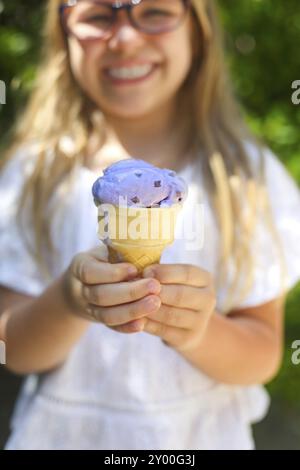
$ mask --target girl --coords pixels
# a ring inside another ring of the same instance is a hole
[[[221,34],[213,0],[146,0],[121,2],[88,0],[49,1],[46,21],[44,58],[34,91],[3,166],[1,180],[0,280],[1,284],[1,337],[6,341],[8,369],[28,375],[15,411],[7,449],[254,449],[251,424],[264,418],[270,400],[261,384],[268,382],[277,372],[281,361],[285,294],[300,278],[300,198],[298,189],[277,158],[255,140],[246,129],[234,99],[224,65]],[[91,186],[107,165],[123,158],[140,158],[160,167],[177,171],[190,185],[180,224],[187,220],[192,228],[201,206],[204,213],[204,242],[200,248],[178,239],[163,254],[160,264],[147,268],[139,278],[132,265],[125,263],[111,264],[95,233],[97,212],[91,196]]]

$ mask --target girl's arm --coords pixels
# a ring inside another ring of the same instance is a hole
[[[283,345],[284,298],[279,298],[256,307],[233,311],[229,315],[225,316],[214,313],[210,320],[205,334],[199,347],[191,351],[181,352],[188,361],[214,379],[223,383],[245,385],[269,382],[277,373],[281,364]]]
[[[15,373],[24,374],[40,372],[44,372],[58,366],[65,361],[70,351],[86,330],[91,321],[100,323],[111,328],[124,333],[134,333],[142,329],[145,314],[157,311],[160,306],[160,300],[158,296],[160,289],[160,283],[153,279],[136,279],[137,271],[132,264],[124,263],[110,264],[107,260],[107,249],[103,246],[89,251],[77,254],[73,259],[68,269],[38,297],[29,297],[0,287],[0,339],[6,342],[7,367]]]
[[[12,372],[23,374],[48,370],[56,366],[64,360],[72,347],[78,340],[87,328],[88,322],[82,318],[75,316],[64,298],[62,277],[56,281],[37,298],[19,294],[3,287],[0,288],[0,338],[6,342],[6,365]]]

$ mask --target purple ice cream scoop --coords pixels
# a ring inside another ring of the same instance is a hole
[[[185,199],[187,195],[187,186],[184,180],[173,171],[168,169],[161,169],[150,164],[142,160],[132,159],[126,159],[113,164],[105,169],[102,177],[98,178],[93,185],[92,190],[95,204],[106,203],[117,205],[123,205],[148,208],[153,207],[169,207],[177,203],[182,203]]]

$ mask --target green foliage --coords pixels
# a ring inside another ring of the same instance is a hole
[[[6,105],[0,105],[0,125],[1,133],[0,148],[3,143],[2,140],[14,121],[19,111],[23,107],[33,82],[35,71],[35,66],[39,57],[40,35],[41,15],[45,2],[38,0],[28,0],[24,2],[20,0],[0,0],[0,79],[4,81],[6,85]]]
[[[246,113],[246,118],[253,132],[267,143],[283,161],[293,176],[300,182],[300,106],[292,104],[292,82],[300,78],[300,56],[299,51],[300,29],[300,17],[299,0],[280,1],[276,0],[227,0],[220,2],[222,19],[225,26],[225,39],[228,55],[228,63],[233,77],[236,93],[243,105]],[[286,344],[282,367],[279,375],[267,386],[272,395],[285,400],[289,403],[300,408],[299,400],[300,392],[300,366],[293,365],[291,359],[292,351],[291,346],[293,341],[300,338],[300,284],[288,296],[286,312]]]
[[[293,105],[291,99],[292,91],[291,86],[293,81],[300,78],[300,56],[299,52],[300,28],[300,15],[299,0],[220,0],[221,17],[224,24],[228,64],[232,73],[236,93],[243,104],[248,122],[252,129],[258,136],[262,137],[284,162],[296,179],[300,182],[300,106]],[[41,38],[40,29],[45,2],[41,0],[0,0],[0,79],[5,81],[7,88],[7,104],[0,108],[1,147],[6,132],[14,121],[17,114],[22,107],[31,88],[39,53]],[[293,340],[300,339],[300,286],[289,295],[287,310],[286,339],[286,349],[283,366],[280,374],[269,386],[271,393],[299,406],[300,386],[300,376],[297,366],[291,364],[291,344]]]
[[[300,59],[299,50],[300,28],[300,12],[298,0],[281,1],[277,0],[220,0],[222,18],[225,26],[225,36],[227,48],[229,54],[228,61],[233,76],[236,92],[247,112],[247,119],[250,126],[256,135],[261,136],[285,163],[296,179],[300,182],[300,136],[299,132],[300,122],[300,106],[294,106],[291,100],[293,80],[300,79]]]

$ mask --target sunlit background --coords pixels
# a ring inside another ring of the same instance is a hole
[[[292,84],[296,79],[300,80],[300,15],[299,0],[219,0],[222,19],[225,29],[229,65],[231,69],[237,95],[243,103],[246,117],[253,131],[265,140],[271,148],[280,158],[300,184],[300,105],[296,106],[292,102]],[[0,79],[6,83],[6,104],[0,107],[0,153],[7,142],[12,123],[24,104],[32,85],[35,74],[35,66],[39,57],[39,48],[41,41],[40,29],[45,1],[41,0],[0,0]],[[268,417],[261,423],[254,427],[257,449],[300,449],[300,365],[293,365],[291,360],[292,352],[291,343],[300,338],[300,285],[289,295],[286,312],[286,341],[284,361],[280,373],[276,379],[267,386],[272,396],[272,405]],[[6,440],[8,432],[8,421],[21,379],[8,374],[0,365],[0,449]]]

